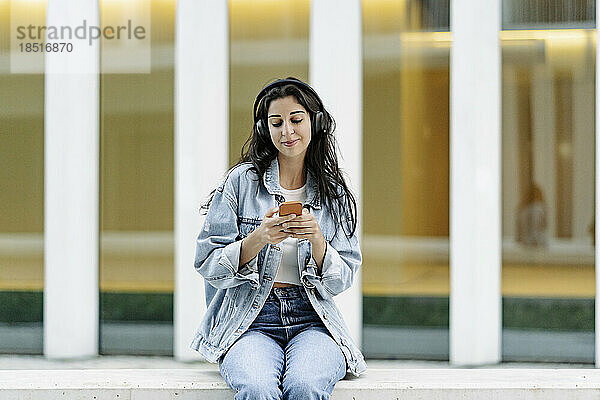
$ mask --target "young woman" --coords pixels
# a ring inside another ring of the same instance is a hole
[[[345,376],[347,369],[357,377],[367,368],[364,358],[353,339],[332,297],[351,287],[354,274],[363,262],[356,233],[357,216],[356,202],[339,169],[333,132],[336,126],[316,92],[306,83],[292,77],[273,81],[259,93],[254,104],[254,125],[251,135],[243,147],[241,160],[230,171],[203,208],[209,210],[197,241],[195,268],[205,279],[207,311],[191,345],[210,362],[218,362],[223,379],[236,391],[235,399],[328,399],[336,383]],[[285,201],[302,201],[302,215],[279,216],[279,204]]]

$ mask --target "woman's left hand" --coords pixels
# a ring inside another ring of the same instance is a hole
[[[298,216],[291,220],[282,224],[284,232],[291,233],[293,238],[307,239],[314,245],[318,245],[323,244],[325,240],[319,225],[316,220],[314,215],[309,212],[307,208],[302,208],[302,215]]]
[[[284,231],[291,233],[293,238],[303,238],[309,240],[312,246],[312,255],[317,265],[317,270],[320,275],[326,249],[326,242],[321,230],[313,214],[312,214],[305,208],[303,208],[302,215],[297,216],[293,219],[282,224]]]

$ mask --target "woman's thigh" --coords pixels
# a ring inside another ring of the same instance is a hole
[[[279,391],[282,373],[284,368],[284,352],[280,345],[273,339],[262,333],[255,331],[247,331],[234,343],[220,361],[219,366],[221,374],[229,386],[237,392],[242,391],[251,391],[264,389],[268,392]]]
[[[285,369],[282,382],[284,398],[327,398],[333,390],[335,384],[345,376],[347,367],[345,358],[340,348],[324,327],[310,327],[294,336],[288,343],[285,349]]]

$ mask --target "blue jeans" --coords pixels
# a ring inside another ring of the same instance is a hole
[[[335,384],[345,376],[347,367],[344,355],[314,310],[302,286],[273,288],[261,311],[247,331],[235,342],[219,361],[219,366],[221,374],[229,386],[236,391],[235,400],[250,399],[254,400],[265,399],[329,399]]]

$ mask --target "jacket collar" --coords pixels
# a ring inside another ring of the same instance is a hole
[[[282,197],[280,184],[279,183],[279,165],[278,158],[274,157],[263,176],[263,182],[265,187],[269,193],[276,196],[277,200],[279,195]],[[307,200],[306,204],[315,209],[321,209],[319,192],[316,180],[310,171],[307,171],[307,175],[306,190]]]

